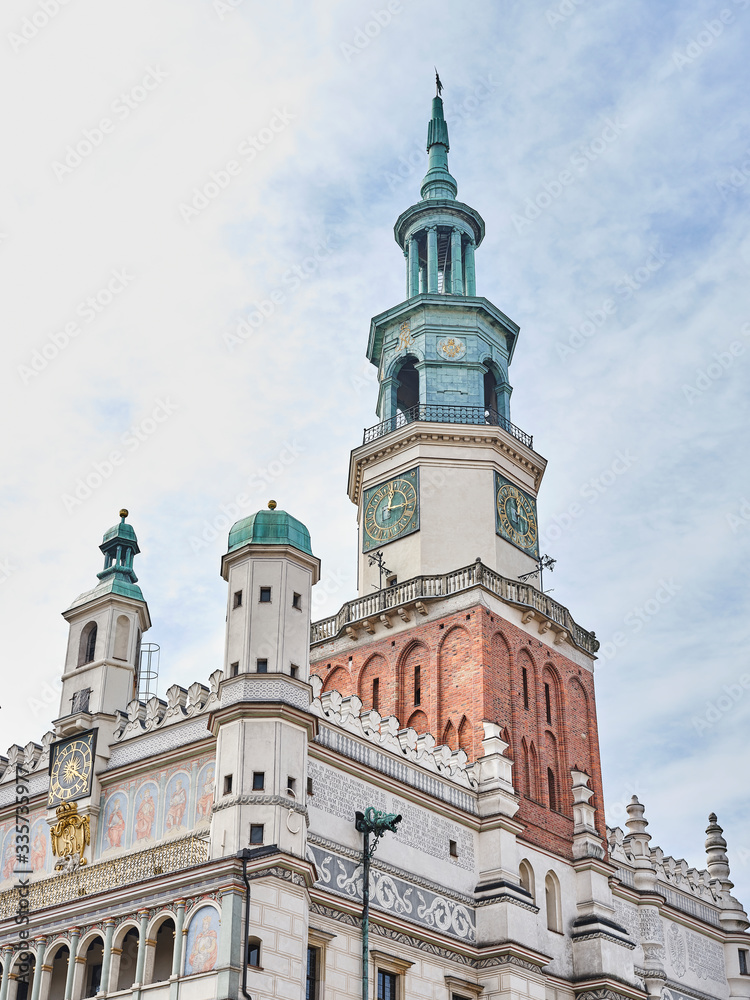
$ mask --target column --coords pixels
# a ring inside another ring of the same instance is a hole
[[[427,230],[427,293],[437,293],[438,289],[438,270],[437,247],[437,226],[430,226]]]
[[[112,942],[115,923],[114,919],[106,919],[103,924],[105,932],[102,965],[101,982],[99,992],[105,993],[110,992],[109,987],[109,978],[111,962],[112,948]],[[36,998],[31,999],[36,1000]]]
[[[182,960],[183,931],[186,902],[184,899],[176,900],[176,912],[175,941],[173,954],[172,977],[177,977],[181,974]]]
[[[36,945],[35,964],[34,977],[31,995],[31,1000],[38,1000],[40,994],[42,978],[43,973],[42,968],[46,943],[46,937],[34,938]]]
[[[70,930],[70,950],[66,981],[65,987],[64,1000],[71,1000],[73,987],[74,976],[76,965],[77,951],[78,943],[80,936],[80,929],[75,927]]]
[[[404,255],[406,263],[406,298],[408,299],[410,296],[410,269],[408,248],[404,250]]]
[[[408,293],[409,297],[413,297],[419,294],[420,275],[418,243],[416,237],[411,237],[408,243]]]
[[[136,968],[135,983],[139,988],[142,984],[142,980],[144,969],[146,953],[146,940],[148,921],[148,910],[138,910],[138,915],[140,919],[138,955]]]
[[[10,969],[10,965],[13,951],[11,947],[7,946],[2,949],[2,962],[3,966],[2,975],[2,979],[0,982],[0,1000],[6,1000],[8,989]]]
[[[475,268],[475,259],[474,255],[475,247],[475,243],[473,239],[466,244],[464,263],[465,265],[465,294],[468,296],[476,296]]]
[[[426,265],[420,263],[419,270],[419,293],[426,293],[427,289],[427,278]]]
[[[451,236],[451,257],[452,279],[452,293],[458,295],[463,295],[464,291],[463,286],[462,251],[462,232],[457,228],[453,228]]]

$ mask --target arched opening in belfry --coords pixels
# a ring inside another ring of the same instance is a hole
[[[490,368],[484,373],[484,403],[486,418],[491,424],[497,422],[497,402],[496,391],[497,381],[495,375]]]
[[[397,396],[397,411],[406,412],[419,403],[419,374],[415,367],[414,358],[408,358],[400,369],[397,376],[398,385]]]

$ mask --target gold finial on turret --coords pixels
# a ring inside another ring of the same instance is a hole
[[[275,510],[277,506],[277,502],[274,500],[269,500],[267,505],[270,510]]]

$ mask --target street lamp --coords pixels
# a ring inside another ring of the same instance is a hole
[[[363,966],[362,989],[362,1000],[368,1000],[369,988],[369,884],[370,862],[377,848],[379,839],[388,831],[397,833],[397,825],[403,816],[383,812],[368,806],[364,812],[356,811],[355,816],[355,829],[364,835],[363,858],[363,899],[362,962]]]

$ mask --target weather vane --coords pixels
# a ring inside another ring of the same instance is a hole
[[[438,71],[435,66],[435,75],[437,96],[440,97],[442,93],[443,87],[442,83],[439,77]]]
[[[525,582],[530,579],[537,576],[539,577],[539,588],[542,593],[545,593],[543,586],[543,570],[547,569],[552,572],[557,560],[545,554],[538,557],[537,561],[537,568],[529,572],[522,574],[518,577],[519,580]]]

